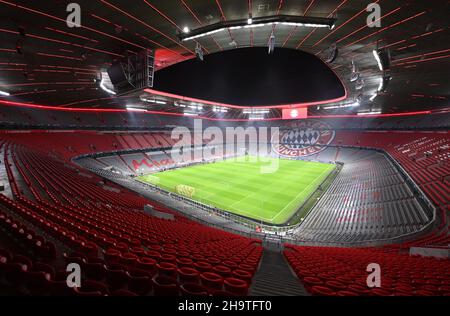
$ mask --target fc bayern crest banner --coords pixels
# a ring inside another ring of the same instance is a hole
[[[288,123],[283,131],[278,135],[279,139],[272,139],[272,148],[275,153],[283,157],[295,158],[308,156],[316,154],[326,149],[326,148],[333,140],[335,136],[335,131],[326,123],[322,121],[310,119],[311,120],[305,120]]]

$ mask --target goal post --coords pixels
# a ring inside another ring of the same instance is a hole
[[[175,189],[176,193],[182,195],[186,197],[191,198],[193,197],[196,191],[194,187],[182,184],[179,184],[175,186]]]

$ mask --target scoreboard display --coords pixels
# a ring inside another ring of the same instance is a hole
[[[286,120],[299,119],[306,119],[308,116],[308,109],[306,108],[294,108],[290,109],[283,109],[282,112],[282,118]]]

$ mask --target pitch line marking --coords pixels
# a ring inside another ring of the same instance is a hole
[[[269,220],[273,221],[276,218],[282,213],[283,213],[286,208],[287,207],[294,201],[308,188],[313,184],[322,176],[324,172],[329,170],[328,169],[324,169],[320,175],[316,179],[316,180],[312,182],[307,186],[298,194],[296,196],[292,201],[288,204],[279,212],[273,217]]]
[[[332,168],[328,168],[323,170],[316,180],[312,182],[307,186],[298,194],[295,197],[292,201],[287,204],[287,205],[271,218],[268,218],[263,216],[257,215],[254,213],[238,209],[235,208],[234,205],[239,203],[248,198],[254,196],[257,192],[252,193],[249,195],[232,203],[228,208],[229,208],[235,211],[233,212],[239,213],[243,213],[249,215],[249,216],[254,218],[255,216],[259,219],[273,222],[274,219],[278,217],[281,213],[283,213],[286,208],[290,205],[307,189],[312,185],[315,184],[318,179],[327,171]],[[207,192],[207,197],[204,197],[203,200],[208,200],[208,202],[211,202],[210,199],[213,196],[217,195],[219,193]],[[232,183],[231,181],[221,180],[229,186],[234,183]],[[237,163],[240,164],[242,163]],[[205,190],[200,190],[203,191]]]

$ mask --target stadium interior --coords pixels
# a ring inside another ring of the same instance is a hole
[[[362,296],[450,296],[450,47],[449,2],[445,0],[422,1],[418,0],[141,0],[44,1],[0,0],[0,296]]]

